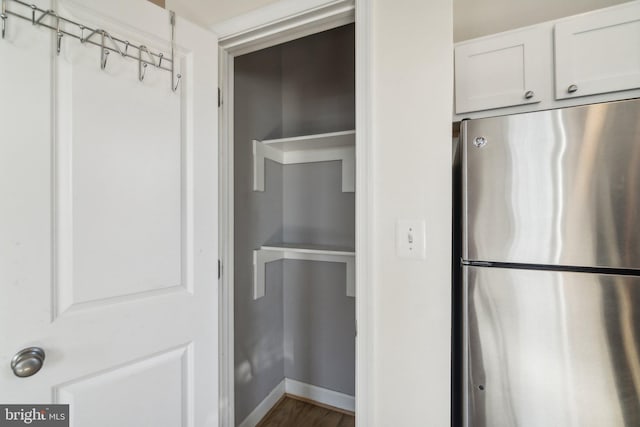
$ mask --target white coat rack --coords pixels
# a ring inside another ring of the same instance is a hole
[[[144,81],[146,71],[149,64],[156,69],[171,72],[171,91],[176,92],[182,78],[181,74],[176,74],[175,63],[175,13],[170,10],[171,40],[171,50],[169,58],[163,53],[153,52],[144,45],[138,45],[114,36],[105,30],[98,28],[92,28],[59,15],[53,10],[45,10],[21,0],[1,0],[0,18],[1,22],[1,35],[4,40],[9,16],[14,17],[31,22],[33,26],[48,28],[56,32],[57,42],[57,54],[60,55],[62,38],[66,36],[79,40],[81,44],[88,44],[100,47],[100,68],[104,70],[107,66],[108,58],[112,52],[122,56],[132,58],[138,61],[138,80]],[[9,2],[14,3],[18,6],[26,9],[28,15],[23,15],[17,11],[8,9],[7,6]]]

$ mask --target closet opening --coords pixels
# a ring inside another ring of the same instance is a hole
[[[226,270],[232,269],[233,317],[232,339],[233,355],[232,381],[234,425],[244,427],[276,425],[306,425],[341,426],[355,425],[356,349],[355,236],[356,225],[355,202],[355,24],[349,24],[234,57],[232,71],[232,130],[230,134],[232,167],[229,203],[233,203],[232,265],[225,265]]]

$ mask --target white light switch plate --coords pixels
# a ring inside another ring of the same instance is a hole
[[[426,259],[425,220],[398,220],[396,228],[396,251],[398,257],[408,258]]]

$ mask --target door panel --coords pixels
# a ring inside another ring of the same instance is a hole
[[[164,353],[152,356],[59,386],[55,390],[59,401],[69,402],[71,406],[84,408],[82,412],[76,412],[75,426],[110,427],[120,424],[124,418],[131,425],[149,425],[194,426],[189,407],[191,400],[189,394],[188,370],[190,366],[187,348],[181,348]],[[104,400],[117,411],[103,411]],[[155,389],[149,389],[146,385],[151,383],[155,384]],[[130,399],[131,395],[145,397],[140,399]]]
[[[185,291],[187,273],[185,251],[192,238],[186,235],[193,213],[184,203],[192,197],[185,181],[191,159],[181,153],[187,153],[187,143],[181,131],[187,116],[182,114],[181,92],[174,94],[169,89],[169,74],[165,71],[148,69],[143,83],[138,81],[138,62],[111,54],[104,72],[98,65],[97,48],[83,45],[74,40],[66,40],[60,59],[56,63],[57,120],[59,132],[57,151],[57,231],[59,252],[57,285],[60,312],[79,305],[98,301],[109,303],[114,298],[129,296],[155,295],[158,291],[180,287]],[[110,31],[145,44],[154,52],[167,48],[160,43],[151,44],[111,22]]]
[[[464,351],[466,425],[476,427],[536,427],[540,426],[627,427],[640,425],[640,314],[640,277],[597,274],[474,267],[464,267],[465,346]]]
[[[640,181],[640,101],[622,101],[610,103],[467,121],[463,121],[463,183],[465,187],[463,253],[464,259],[501,262],[640,269],[640,234],[635,232],[640,218],[640,198],[636,196]],[[480,137],[485,138],[486,144],[473,144]]]
[[[184,76],[177,92],[171,90],[171,73],[149,66],[141,83],[138,77],[138,61],[111,53],[104,71],[100,67],[100,48],[63,36],[60,56],[55,55],[55,32],[9,16],[7,38],[0,41],[0,60],[13,66],[0,68],[0,84],[5,102],[0,103],[0,124],[5,136],[0,144],[0,190],[3,202],[0,229],[0,367],[0,403],[71,403],[71,425],[171,426],[217,426],[217,320],[217,41],[212,34],[178,18],[176,25],[176,70]],[[169,13],[144,1],[59,0],[55,6],[59,14],[95,28],[103,28],[115,36],[169,56],[171,31]],[[30,378],[17,378],[9,368],[10,358],[26,346],[40,346],[47,352],[43,369]],[[42,0],[35,3],[44,10],[53,5]],[[14,2],[7,1],[7,9],[18,11]],[[54,17],[43,21],[55,25]]]

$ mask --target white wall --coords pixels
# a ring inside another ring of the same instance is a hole
[[[375,322],[374,341],[374,420],[376,426],[448,426],[450,413],[450,332],[451,187],[451,118],[453,82],[452,31],[452,0],[373,0],[373,137],[374,161],[375,222],[373,274]],[[427,260],[410,260],[397,258],[395,251],[395,223],[397,219],[426,219]]]
[[[444,427],[450,424],[450,317],[451,285],[450,272],[451,242],[451,118],[453,85],[452,0],[367,0],[372,9],[370,34],[372,127],[369,141],[373,154],[371,185],[374,197],[372,248],[374,258],[370,264],[373,319],[372,335],[373,353],[367,355],[371,363],[367,427],[408,426],[421,425]],[[425,219],[427,226],[427,256],[425,260],[399,259],[395,253],[395,224],[397,219]],[[181,14],[198,16],[201,22],[215,22],[216,18],[204,17],[214,8],[203,8],[201,12],[188,0],[168,0],[166,5]],[[254,0],[258,4],[265,0]]]
[[[454,0],[454,38],[456,42],[534,24],[623,3],[630,0],[495,0]]]

